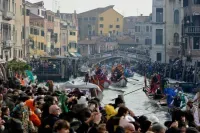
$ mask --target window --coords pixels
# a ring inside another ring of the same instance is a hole
[[[200,0],[194,0],[194,4],[200,4]]]
[[[161,62],[162,60],[162,54],[161,53],[157,53],[157,57],[156,55],[157,61]]]
[[[152,32],[152,26],[150,26],[150,32]]]
[[[109,31],[110,36],[112,33],[112,31]]]
[[[163,22],[163,8],[157,8],[156,11],[156,22]]]
[[[136,43],[139,43],[139,38],[137,36],[136,41]]]
[[[42,11],[42,16],[45,16],[45,11]]]
[[[44,30],[41,30],[41,36],[45,37],[44,36]]]
[[[179,34],[178,33],[174,33],[174,44],[175,46],[179,45]]]
[[[35,45],[34,47],[34,42],[35,41],[31,40],[32,43],[31,48],[34,49]]]
[[[140,32],[140,26],[135,26],[135,32]]]
[[[100,32],[101,36],[102,34],[102,29]]]
[[[54,22],[54,17],[52,17],[52,22]]]
[[[156,44],[163,44],[163,29],[156,29]]]
[[[146,32],[149,32],[149,26],[146,26]]]
[[[120,28],[120,25],[116,25],[116,28]]]
[[[74,32],[70,31],[70,35],[75,36],[77,34]]]
[[[30,34],[34,34],[34,29],[32,28],[30,28]]]
[[[84,21],[88,21],[88,18],[86,17],[85,16]]]
[[[100,17],[100,21],[103,21],[105,19],[102,17]]]
[[[38,9],[38,15],[40,15],[40,9]]]
[[[22,36],[21,36],[23,40],[25,38],[24,27],[23,25],[22,27]]]
[[[109,28],[113,28],[113,25],[109,25]]]
[[[12,0],[12,11],[14,12],[15,11],[14,7],[15,5],[14,0]],[[1,1],[0,4],[1,6]]]
[[[34,35],[38,35],[38,30],[36,29],[34,29]]]
[[[105,26],[102,24],[100,24],[100,28],[103,28]]]
[[[200,47],[200,38],[198,37],[194,37],[193,40],[193,49],[197,49],[196,50],[198,49],[199,51]]]
[[[40,49],[41,45],[40,47],[40,42],[38,42],[38,49]]]
[[[147,38],[145,40],[145,45],[151,45],[152,41],[151,43],[151,39]]]
[[[44,50],[44,43],[41,43],[41,50]]]
[[[51,21],[51,16],[48,16],[48,21]]]
[[[26,9],[26,16],[30,16],[30,10],[28,9]]]
[[[119,18],[117,18],[117,22],[119,22]]]
[[[183,0],[183,7],[184,7],[188,6],[189,2],[189,0]]]
[[[96,18],[97,17],[92,17],[92,21],[93,19],[95,22]]]
[[[174,24],[179,24],[179,12],[180,11],[176,10],[174,12]]]

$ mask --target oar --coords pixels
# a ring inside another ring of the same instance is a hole
[[[144,88],[143,87],[138,89],[137,89],[128,93],[127,93],[122,96],[125,96],[132,93],[140,90]],[[116,99],[116,98],[112,99],[110,100],[112,101]]]
[[[136,81],[140,81],[138,79],[128,78]]]

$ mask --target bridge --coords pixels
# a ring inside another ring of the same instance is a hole
[[[130,52],[124,51],[110,51],[112,52],[101,53],[93,55],[91,55],[87,56],[88,60],[89,61],[85,63],[89,64],[93,65],[93,66],[105,61],[112,59],[121,59],[119,58],[126,59],[132,61],[138,62],[141,61],[149,61],[150,59],[151,58],[147,55]]]

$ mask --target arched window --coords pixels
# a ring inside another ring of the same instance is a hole
[[[175,24],[179,24],[179,12],[180,11],[176,10],[174,12],[174,22]]]
[[[174,45],[177,45],[175,46],[179,45],[179,34],[178,33],[174,33]]]
[[[137,36],[136,41],[136,43],[139,43],[139,38]]]

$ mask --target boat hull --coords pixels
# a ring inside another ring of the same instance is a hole
[[[113,87],[114,86],[121,87],[126,87],[127,85],[127,80],[124,78],[119,81],[117,82],[112,82]]]

